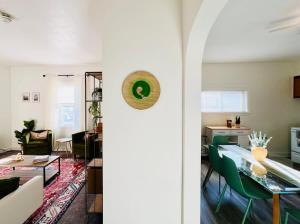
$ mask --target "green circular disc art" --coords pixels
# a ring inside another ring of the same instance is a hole
[[[157,101],[160,95],[160,86],[158,81],[155,77],[155,76],[148,72],[144,71],[137,71],[132,73],[127,76],[123,83],[122,89],[122,93],[125,100],[128,104],[134,108],[139,109],[141,110],[146,109],[154,105]]]

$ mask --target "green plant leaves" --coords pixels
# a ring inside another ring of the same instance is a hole
[[[31,121],[23,121],[23,123],[25,127],[21,132],[17,130],[14,131],[15,135],[15,136],[18,140],[19,143],[25,143],[26,141],[26,135],[31,131],[33,130],[35,126],[35,121],[33,120],[29,120]]]

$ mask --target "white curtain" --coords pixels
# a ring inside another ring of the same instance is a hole
[[[72,134],[82,130],[84,130],[84,76],[50,76],[46,78],[49,80],[47,102],[48,102],[46,112],[46,124],[47,128],[53,131],[54,140],[60,138],[71,137]]]

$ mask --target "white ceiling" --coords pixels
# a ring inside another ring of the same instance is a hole
[[[24,1],[16,0],[0,0],[0,9],[12,14],[17,19],[10,23],[6,23],[0,22],[0,63],[13,65],[20,64],[81,64],[100,63],[102,55],[102,47],[100,29],[99,9],[97,6],[97,0],[28,0]]]
[[[300,56],[300,28],[296,29],[289,29],[270,33],[267,29],[272,21],[279,20],[289,16],[300,15],[300,0],[229,0],[229,2],[224,8],[212,29],[209,35],[204,55],[204,62],[214,63],[227,62],[258,61],[285,60]]]

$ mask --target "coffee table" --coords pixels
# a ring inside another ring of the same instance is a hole
[[[22,173],[26,172],[27,176],[29,175],[32,176],[41,175],[41,173],[38,169],[39,168],[42,168],[42,172],[44,187],[51,180],[55,177],[59,175],[60,175],[60,156],[49,156],[49,160],[45,162],[33,163],[33,161],[36,156],[34,155],[23,155],[24,160],[20,161],[16,161],[13,159],[17,156],[13,155],[2,159],[0,159],[0,167],[9,167],[13,169],[12,173],[8,174],[8,176],[20,176],[21,173],[16,170],[17,167],[25,167],[38,168],[37,169],[28,171],[22,171]],[[55,162],[56,160],[58,163],[58,170],[48,169],[46,169],[49,165]]]

